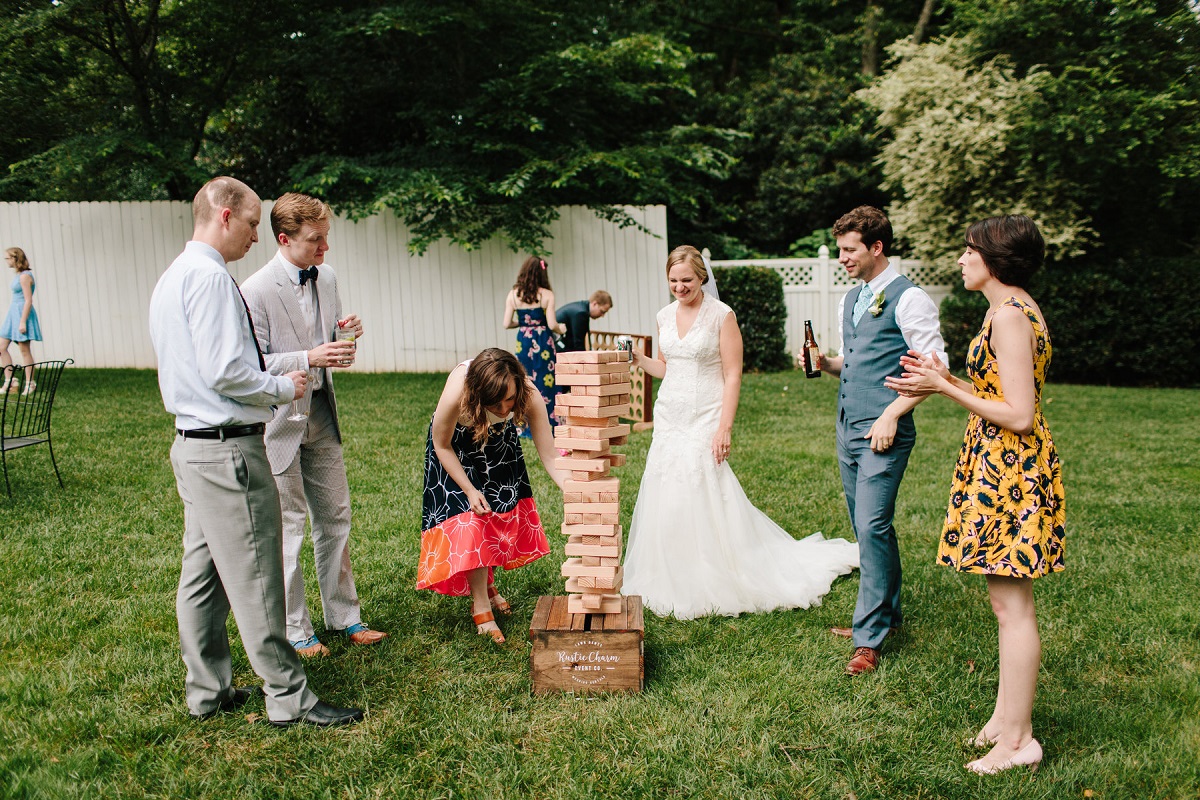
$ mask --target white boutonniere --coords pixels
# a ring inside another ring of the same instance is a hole
[[[869,311],[873,317],[878,317],[882,313],[884,304],[886,300],[885,290],[882,290],[874,296],[874,300],[869,308]]]

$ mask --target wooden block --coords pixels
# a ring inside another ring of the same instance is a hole
[[[609,449],[609,444],[607,439],[588,438],[568,438],[556,432],[553,440],[555,447],[562,449],[587,452],[590,451],[603,451]]]
[[[620,557],[600,557],[600,567],[615,567],[620,566]]]
[[[600,536],[604,537],[613,536],[619,536],[623,533],[620,524],[599,524],[571,525],[563,524],[561,528],[562,533],[568,537],[575,536]]]
[[[617,404],[611,398],[621,398],[621,394],[605,396],[593,395],[572,392],[564,394],[557,394],[556,399],[556,405],[567,407],[567,415],[578,413],[573,409],[596,408]],[[628,393],[624,393],[625,402],[628,402]]]
[[[571,480],[564,481],[564,492],[588,492],[592,491],[611,492],[616,493],[619,489],[619,478],[613,477],[604,477],[606,478],[593,480],[586,482],[575,482]]]
[[[577,373],[565,373],[561,371],[556,371],[555,376],[555,383],[561,387],[578,387],[603,384],[607,375],[599,374]]]
[[[560,358],[556,358],[556,375],[571,374],[586,374],[629,373],[631,368],[628,362],[619,361],[606,363],[584,363],[564,361]]]
[[[556,469],[567,470],[574,472],[597,473],[607,471],[609,464],[609,458],[597,458],[593,459],[587,458],[557,457],[554,462]],[[622,456],[623,464],[624,454],[612,454]]]
[[[583,493],[579,491],[572,492],[564,492],[563,497],[564,503],[576,503],[583,502]]]
[[[581,351],[559,352],[556,357],[556,363],[604,364],[613,363],[624,360],[628,363],[626,354],[620,351],[613,350],[609,351]]]
[[[568,457],[576,459],[594,459],[606,457],[612,453],[608,448],[607,443],[603,443],[600,450],[592,451],[584,450],[572,451]]]
[[[559,403],[555,404],[555,415],[561,420],[565,420],[571,425],[586,424],[603,420],[604,424],[617,424],[620,415],[627,412],[627,408],[623,409],[619,407],[593,407],[569,406]],[[568,395],[558,395],[560,399]]]
[[[627,443],[628,435],[621,435],[613,437],[609,440],[610,445],[616,446],[623,445]]]
[[[604,567],[603,561],[603,557],[597,556],[582,556],[580,559],[584,567]]]
[[[620,426],[619,418],[615,416],[605,416],[596,418],[588,417],[581,417],[576,414],[570,414],[569,419],[573,431],[573,435],[583,435],[577,431],[595,429],[606,430]],[[561,417],[561,419],[567,419],[567,417]]]
[[[606,566],[600,565],[584,565],[581,558],[570,558],[561,567],[561,577],[610,577],[614,575],[614,568],[621,565],[615,564]]]
[[[615,438],[628,436],[629,431],[628,424],[596,426],[591,427],[582,425],[569,427],[560,424],[555,431],[556,443],[558,435],[573,439],[611,440]]]
[[[599,493],[600,497],[599,501],[606,503],[619,503],[619,492],[609,492],[601,491]]]
[[[594,386],[586,386],[580,387],[583,391],[579,393],[588,396],[629,395],[631,388],[627,382],[617,384]]]
[[[612,593],[618,591],[623,583],[623,567],[617,567],[613,576],[603,577],[596,577],[590,576],[569,578],[566,582],[566,589],[568,593],[581,593],[585,589],[600,589]]]
[[[621,548],[623,541],[623,536],[589,536],[573,536],[569,537],[569,542],[574,542],[585,545],[596,545]]]
[[[564,513],[594,514],[613,513],[619,513],[619,504],[615,503],[605,503],[596,502],[592,503],[568,503],[564,505]]]
[[[571,478],[576,481],[587,481],[607,477],[608,473],[606,468],[604,471],[598,472],[591,472],[579,470],[575,470],[571,471]]]
[[[568,612],[573,614],[590,613],[596,613],[611,614],[620,613],[623,607],[622,596],[618,594],[607,594],[603,595],[568,595]],[[587,609],[584,600],[590,596],[598,598],[595,609]]]
[[[565,555],[572,557],[578,556],[583,557],[592,556],[599,557],[619,557],[621,553],[620,546],[608,546],[577,544],[569,542],[564,546]]]
[[[604,459],[608,460],[613,467],[618,467],[623,465],[626,463],[627,457],[625,453],[611,453],[604,456]]]
[[[583,608],[588,612],[599,612],[601,607],[602,601],[604,599],[603,595],[597,594],[582,594],[580,597]],[[568,607],[570,610],[570,602]]]

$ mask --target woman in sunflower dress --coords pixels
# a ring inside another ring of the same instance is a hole
[[[965,288],[983,293],[990,303],[982,328],[969,347],[967,369],[971,382],[953,377],[937,358],[912,352],[902,359],[904,374],[886,384],[907,397],[941,393],[970,411],[965,438],[955,469],[949,508],[941,537],[937,560],[962,572],[984,574],[999,628],[999,685],[992,717],[967,744],[976,747],[993,746],[986,755],[965,765],[975,773],[990,774],[1016,766],[1037,767],[1043,752],[1032,731],[1032,710],[1040,659],[1040,643],[1032,590],[1033,579],[1064,569],[1065,506],[1060,464],[1041,406],[1041,394],[1052,349],[1041,311],[1025,288],[1044,258],[1044,241],[1034,222],[1024,215],[987,218],[968,228],[965,251],[959,261]]]
[[[514,352],[538,390],[545,406],[552,430],[559,423],[553,411],[558,388],[555,381],[556,347],[553,334],[565,334],[565,327],[557,322],[554,295],[548,280],[546,260],[531,255],[523,263],[514,286],[506,296],[504,314],[505,328],[517,328],[517,338]],[[518,431],[522,437],[529,438],[530,430],[523,427]]]
[[[430,424],[425,461],[421,547],[416,587],[452,596],[472,596],[472,614],[478,633],[488,635],[497,643],[505,642],[492,611],[508,614],[511,606],[494,588],[494,568],[515,569],[548,554],[549,546],[533,497],[515,423],[524,423],[530,428],[540,458],[560,489],[565,476],[554,467],[555,452],[550,428],[540,397],[512,353],[492,347],[451,371]]]

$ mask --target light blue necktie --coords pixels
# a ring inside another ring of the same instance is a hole
[[[874,293],[870,290],[869,285],[864,284],[855,304],[852,314],[852,322],[856,327],[865,312],[867,312],[874,299]]]

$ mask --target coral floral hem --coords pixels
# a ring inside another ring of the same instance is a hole
[[[468,511],[449,518],[440,524],[422,532],[420,557],[416,587],[452,596],[470,595],[467,572],[482,567],[487,567],[489,584],[492,580],[492,568],[499,567],[510,570],[532,562],[549,553],[549,546],[533,498],[523,498],[511,512],[497,512],[484,516]]]

